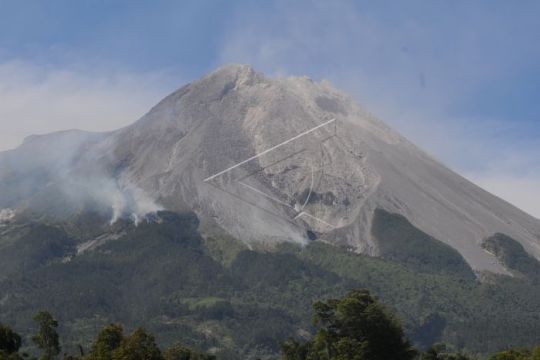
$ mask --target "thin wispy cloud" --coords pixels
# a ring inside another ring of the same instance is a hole
[[[166,87],[165,74],[155,73],[149,74],[127,73],[100,73],[92,74],[71,69],[53,69],[19,61],[0,63],[0,151],[14,148],[28,135],[46,133],[69,129],[79,129],[91,131],[104,131],[116,129],[134,122],[170,90]]]

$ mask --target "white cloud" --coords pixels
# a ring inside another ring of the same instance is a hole
[[[91,131],[104,131],[116,129],[134,122],[147,111],[168,92],[166,74],[156,73],[147,74],[98,72],[94,74],[75,69],[61,70],[38,66],[25,62],[14,61],[0,64],[0,151],[16,147],[26,136],[76,128]]]

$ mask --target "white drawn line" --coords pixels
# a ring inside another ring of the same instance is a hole
[[[318,221],[332,228],[337,228],[333,225],[328,223],[323,220],[312,215],[306,212],[303,212],[303,211],[294,217],[294,221],[295,220],[302,216],[306,216]]]
[[[274,166],[280,163],[296,156],[306,151],[306,149],[304,148],[283,158],[278,160],[259,169],[237,180],[238,181],[242,181],[248,178],[258,174],[262,172],[266,169],[270,167]]]
[[[292,206],[276,198],[271,196],[243,182],[239,181],[238,183],[257,193],[266,197],[281,204],[290,208],[294,208]]]
[[[302,206],[300,210],[303,210],[307,205],[309,201],[312,194],[313,184],[314,186],[314,168],[312,163],[311,165],[311,182],[308,194],[303,205]]]
[[[234,169],[261,156],[266,154],[276,149],[312,132],[333,122],[337,120],[334,118],[327,121],[313,128],[295,136],[287,140],[264,151],[249,158],[226,169],[215,174],[203,180],[205,182],[209,181]]]

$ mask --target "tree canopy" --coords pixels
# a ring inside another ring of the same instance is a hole
[[[154,336],[148,333],[142,328],[139,328],[134,331],[132,335],[122,340],[119,347],[113,352],[112,357],[113,360],[164,360],[160,350],[155,341]]]
[[[366,290],[353,290],[340,299],[332,299],[325,301],[319,301],[314,304],[314,322],[320,327],[314,338],[303,344],[290,339],[283,347],[284,360],[346,360],[385,360],[389,359],[402,360],[413,360],[417,354],[412,345],[406,337],[399,321],[385,306],[380,303]]]
[[[112,360],[113,352],[118,349],[124,340],[123,327],[118,324],[109,324],[102,329],[98,334],[95,341],[92,346],[89,354],[88,355],[88,360]]]
[[[424,352],[416,351],[407,338],[397,317],[366,290],[353,290],[341,298],[315,302],[313,306],[314,313],[313,320],[319,329],[311,339],[301,342],[291,338],[282,345],[282,359],[287,360],[470,360],[479,358],[458,352],[452,352],[443,344],[434,344]],[[79,355],[63,354],[63,360],[215,360],[216,356],[198,352],[179,343],[168,348],[162,352],[152,334],[140,327],[134,330],[131,335],[125,336],[122,324],[109,324],[100,329],[86,356],[81,345]],[[41,352],[40,359],[58,359],[60,352],[60,340],[56,330],[58,323],[48,311],[40,311],[34,318],[38,325],[37,334],[31,338]],[[24,339],[8,326],[0,324],[0,360],[10,360],[37,359],[25,353],[19,353]],[[540,360],[540,346],[531,350],[525,349],[508,349],[492,355],[487,360]]]
[[[526,350],[521,350],[511,349],[492,355],[488,360],[540,360],[540,347],[535,347],[532,351]]]
[[[41,351],[41,360],[52,360],[60,353],[61,349],[59,341],[59,336],[56,330],[58,323],[48,311],[40,311],[34,316],[34,320],[38,325],[38,332],[32,339],[33,341]]]

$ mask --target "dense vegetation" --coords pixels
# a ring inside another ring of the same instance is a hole
[[[275,359],[283,342],[292,335],[307,339],[318,330],[311,322],[311,304],[318,299],[336,298],[355,288],[368,288],[403,320],[405,333],[418,348],[425,348],[442,341],[471,354],[486,354],[510,347],[531,348],[540,339],[540,286],[534,276],[522,273],[514,278],[484,274],[482,282],[471,276],[471,271],[454,252],[432,239],[423,238],[400,219],[385,217],[386,222],[398,221],[420,248],[428,241],[431,254],[398,258],[394,255],[381,259],[360,255],[316,241],[305,247],[283,244],[275,248],[250,250],[207,222],[199,227],[198,219],[192,214],[178,214],[163,212],[154,221],[141,223],[138,228],[127,222],[105,229],[101,235],[92,224],[61,226],[32,223],[11,225],[0,229],[0,321],[11,324],[20,334],[30,334],[34,326],[32,318],[37,310],[46,308],[59,317],[58,331],[63,340],[63,351],[76,354],[80,343],[85,349],[91,346],[94,334],[109,323],[122,323],[132,331],[141,324],[156,336],[159,346],[167,348],[178,342],[200,351],[211,351],[221,359]],[[26,335],[22,340],[24,351],[32,351],[36,344]],[[380,241],[397,241],[397,237],[378,233]],[[90,251],[80,251],[82,244],[93,246]],[[439,258],[443,266],[434,266]]]
[[[314,338],[303,343],[299,343],[292,338],[283,345],[284,360],[321,360],[326,359],[339,360],[343,359],[356,360],[385,360],[389,359],[412,360],[417,357],[417,353],[406,338],[401,325],[397,318],[381,304],[376,301],[366,290],[355,290],[340,299],[332,299],[325,301],[317,301],[314,305],[314,323],[322,325]]]
[[[482,244],[482,247],[493,254],[508,268],[521,275],[534,279],[540,279],[540,264],[533,256],[529,255],[520,243],[506,235],[498,233],[485,239]]]
[[[451,353],[444,344],[435,344],[423,352],[416,350],[407,338],[398,318],[366,290],[353,290],[341,298],[315,302],[313,306],[314,312],[313,322],[319,326],[317,333],[310,339],[300,342],[292,337],[282,344],[282,360],[466,360],[474,359],[462,353]],[[136,329],[127,337],[121,324],[108,324],[100,330],[86,354],[84,346],[79,345],[77,354],[63,353],[63,360],[215,360],[216,356],[198,352],[177,343],[162,352],[155,340],[154,336],[141,327]],[[58,323],[48,311],[40,311],[34,317],[37,327],[36,334],[31,338],[39,350],[39,360],[51,360],[58,359],[62,349],[57,331]],[[0,324],[0,360],[10,360],[37,359],[25,352],[21,352],[21,336],[8,327]],[[540,346],[531,351],[510,349],[490,356],[489,360],[540,360]]]
[[[154,336],[142,328],[135,329],[131,335],[125,336],[123,327],[118,324],[109,324],[102,328],[93,342],[87,354],[83,346],[79,346],[77,354],[63,353],[63,360],[200,360],[214,360],[215,356],[197,352],[180,344],[176,344],[162,352],[156,343]],[[62,349],[59,340],[59,335],[56,330],[58,323],[48,311],[41,311],[35,315],[34,320],[37,324],[37,334],[31,338],[39,351],[39,360],[49,360],[58,359]],[[37,359],[25,352],[20,352],[21,344],[21,336],[8,327],[0,324],[0,360],[12,360]]]
[[[371,232],[378,246],[380,257],[402,263],[420,272],[425,272],[447,274],[459,274],[466,278],[474,279],[475,275],[467,263],[457,250],[437,240],[413,226],[404,216],[397,214],[393,214],[381,209],[377,209],[374,214],[373,222]]]
[[[392,312],[378,301],[366,290],[354,290],[339,299],[330,299],[326,301],[317,301],[314,305],[314,322],[320,326],[314,337],[302,343],[292,338],[283,344],[282,348],[283,360],[426,360],[472,360],[477,359],[460,352],[452,352],[442,343],[433,345],[424,352],[414,349],[405,335],[400,322]],[[540,347],[536,347],[532,351],[509,349],[490,356],[488,360],[540,360]]]

